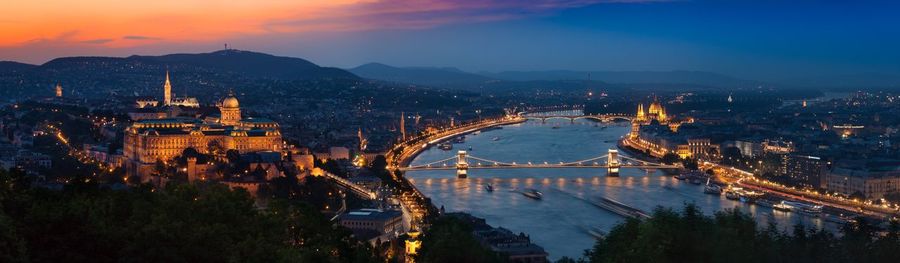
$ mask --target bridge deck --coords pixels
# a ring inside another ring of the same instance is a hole
[[[606,165],[520,165],[516,166],[490,165],[481,166],[471,165],[467,169],[536,169],[559,168],[610,168]],[[455,166],[444,166],[422,167],[410,167],[400,168],[400,170],[405,171],[439,170],[455,170],[459,168]],[[670,169],[679,168],[678,166],[672,165],[658,166],[660,165],[622,165],[617,167],[620,168],[654,169]]]

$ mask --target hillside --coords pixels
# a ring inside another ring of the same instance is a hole
[[[369,63],[348,70],[361,77],[371,79],[410,84],[450,88],[476,88],[494,79],[487,77],[481,75],[465,72],[455,68],[421,67],[395,67],[378,63]]]
[[[495,73],[486,72],[480,74],[497,79],[513,81],[556,80],[583,80],[588,79],[618,84],[688,84],[709,86],[716,87],[733,87],[758,85],[761,82],[740,79],[725,75],[715,73],[698,71],[582,71],[555,70],[551,71],[507,71]]]
[[[31,69],[35,67],[36,67],[36,65],[28,64],[12,61],[0,61],[0,72],[6,73],[9,72],[19,72]]]

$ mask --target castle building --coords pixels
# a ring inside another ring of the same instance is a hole
[[[180,155],[186,148],[192,148],[201,153],[223,156],[228,150],[236,150],[241,153],[272,151],[281,152],[283,143],[279,125],[273,121],[260,118],[241,118],[238,100],[233,95],[229,95],[222,102],[220,107],[221,117],[208,117],[204,119],[194,118],[177,118],[143,119],[135,121],[130,127],[126,128],[123,148],[125,160],[126,173],[130,176],[140,176],[144,180],[155,171],[155,166],[158,161],[167,162]]]
[[[167,105],[171,105],[172,99],[171,85],[168,71],[166,71],[166,79],[164,85],[164,105],[169,106]]]
[[[184,97],[175,97],[172,91],[172,87],[168,71],[167,70],[165,81],[163,87],[163,99],[161,104],[157,99],[149,98],[139,98],[136,102],[136,107],[138,108],[159,107],[157,106],[170,107],[179,106],[193,108],[199,108],[199,102],[196,98],[192,97],[182,96]]]
[[[62,87],[58,82],[55,88],[55,96],[58,97],[58,98],[63,96],[63,89]]]

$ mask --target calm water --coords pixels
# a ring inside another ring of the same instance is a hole
[[[695,203],[708,214],[722,209],[737,207],[753,214],[763,225],[773,219],[782,229],[798,223],[821,227],[823,223],[820,219],[775,211],[768,208],[753,206],[702,193],[703,187],[676,180],[659,172],[649,172],[637,169],[622,169],[620,177],[607,177],[605,169],[570,168],[566,169],[471,169],[467,179],[457,179],[454,171],[418,171],[406,173],[408,178],[439,207],[443,205],[447,211],[462,211],[484,218],[492,225],[530,234],[532,240],[546,249],[554,260],[563,256],[578,257],[595,243],[593,237],[587,233],[587,229],[596,228],[606,231],[623,219],[619,216],[596,207],[584,200],[604,196],[646,211],[661,206],[680,208],[686,203]],[[605,125],[582,119],[571,124],[567,119],[546,122],[532,121],[474,135],[467,135],[465,144],[455,144],[452,152],[433,148],[425,151],[413,161],[413,165],[428,163],[453,156],[457,150],[472,148],[469,155],[492,160],[518,163],[574,161],[605,155],[608,149],[615,147],[615,141],[630,131],[630,126]],[[533,187],[545,193],[543,200],[532,200],[513,190]],[[495,192],[486,192],[483,186],[489,183],[495,186]]]

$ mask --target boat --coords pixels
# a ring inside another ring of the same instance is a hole
[[[794,209],[791,206],[786,204],[782,201],[781,203],[775,204],[773,205],[773,209],[779,211],[786,212],[790,212]]]
[[[484,187],[487,192],[492,192],[494,191],[494,187],[490,184],[486,184]]]
[[[692,177],[689,179],[689,183],[696,185],[700,185],[704,183],[703,182],[701,178],[697,177]]]
[[[725,194],[726,199],[733,200],[738,200],[740,199],[740,195],[737,192],[733,191],[726,191]]]
[[[439,146],[440,149],[447,151],[452,150],[453,147],[452,144],[448,143],[441,143]]]
[[[685,180],[689,177],[687,176],[689,175],[683,173],[679,174],[673,177],[676,179],[679,180]]]
[[[493,137],[492,139],[493,141],[497,141],[501,138],[499,137]]]
[[[472,146],[468,146],[468,151],[472,151],[473,150]]]
[[[784,201],[783,204],[790,206],[797,212],[805,215],[814,216],[819,216],[822,212],[822,205],[816,205],[803,202],[791,201]]]
[[[766,199],[760,199],[755,202],[755,204],[760,206],[770,208],[774,208],[775,203],[773,201]]]
[[[619,215],[638,219],[646,219],[651,217],[647,213],[641,210],[624,204],[615,200],[605,197],[601,197],[591,203],[596,206]]]
[[[482,132],[479,130],[477,131],[475,131],[471,134],[476,135],[478,135]]]
[[[458,136],[453,139],[453,143],[456,144],[464,143],[465,141],[465,137],[463,136]]]
[[[552,129],[558,129],[561,127],[559,126],[553,126]]]
[[[722,191],[721,187],[715,184],[711,184],[709,178],[707,178],[707,180],[706,184],[704,188],[704,193],[708,194],[717,195],[721,195]]]
[[[539,191],[535,189],[526,189],[521,193],[525,196],[533,199],[540,200],[542,199],[542,193]]]
[[[764,195],[763,193],[746,190],[744,191],[738,192],[739,196],[739,200],[744,203],[753,203],[758,199]]]

